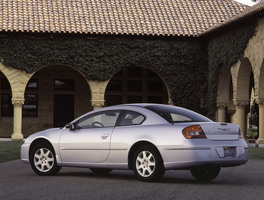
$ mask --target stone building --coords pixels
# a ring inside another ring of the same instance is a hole
[[[246,135],[247,127],[246,118],[249,102],[253,98],[259,107],[259,144],[264,144],[264,71],[263,67],[264,47],[264,2],[250,8],[233,0],[161,0],[146,1],[108,0],[77,0],[73,1],[61,0],[52,1],[46,0],[40,1],[0,0],[0,96],[0,137],[10,137],[15,140],[22,139],[35,132],[48,128],[61,126],[84,113],[104,106],[122,103],[149,102],[179,105],[199,112],[219,121],[231,121],[239,124],[244,135]]]

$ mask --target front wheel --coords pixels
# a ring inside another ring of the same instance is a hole
[[[219,175],[220,171],[221,168],[219,167],[209,167],[205,166],[207,167],[200,167],[194,168],[190,170],[192,174],[197,180],[202,181],[210,181],[214,179]]]
[[[61,167],[58,166],[56,160],[55,153],[51,145],[47,143],[40,143],[35,146],[30,153],[30,163],[32,168],[35,173],[39,175],[44,176],[54,175],[58,173],[61,168]]]
[[[165,170],[163,165],[163,161],[157,149],[152,146],[146,145],[148,146],[143,146],[138,149],[135,153],[133,159],[133,169],[135,174],[140,180],[145,181],[156,181],[160,179],[161,179],[164,174]]]

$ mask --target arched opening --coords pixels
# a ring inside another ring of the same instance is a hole
[[[246,109],[247,117],[247,126],[248,130],[247,135],[250,139],[256,139],[258,138],[259,122],[259,107],[255,100],[255,93],[254,76],[252,70],[250,75],[249,92],[249,104]]]
[[[227,122],[235,123],[236,119],[235,121],[236,106],[234,105],[233,98],[233,81],[231,77],[229,87],[229,102],[228,111]]]
[[[257,94],[258,98],[258,102],[259,110],[258,108],[259,114],[258,112],[259,116],[258,136],[258,140],[256,142],[258,146],[264,146],[264,61],[263,59],[260,71],[260,74],[258,82],[258,92]]]
[[[2,72],[0,72],[0,105],[1,103],[0,110],[1,108],[0,116],[1,114],[0,121],[0,137],[6,138],[11,136],[13,129],[13,112],[12,95],[11,88],[10,84],[8,80]]]
[[[225,122],[229,120],[230,120],[229,114],[230,113],[226,111],[229,110],[229,107],[232,106],[232,98],[229,96],[233,96],[232,91],[232,83],[231,72],[229,68],[227,66],[223,65],[222,65],[219,72],[218,81],[217,97],[218,115],[218,121]],[[230,100],[231,98],[231,102]]]
[[[250,62],[248,58],[244,58],[241,63],[238,74],[237,85],[237,93],[235,99],[245,101],[249,101],[250,93],[250,78],[252,70],[252,67]]]
[[[92,110],[91,103],[91,94],[89,86],[85,78],[76,70],[68,66],[62,65],[53,65],[41,69],[32,76],[27,85],[25,93],[25,102],[23,106],[23,133],[25,137],[37,131],[54,127],[61,127],[75,118],[87,112]]]
[[[149,69],[141,67],[128,67],[117,73],[110,81],[107,86],[106,91],[105,97],[107,106],[120,104],[125,103],[157,103],[168,104],[168,92],[166,87],[164,83],[160,77],[156,73]]]
[[[251,125],[250,124],[250,120],[252,104],[254,103],[253,98],[254,100],[254,75],[252,71],[252,67],[250,62],[248,58],[244,58],[241,62],[241,64],[238,72],[236,88],[236,94],[234,98],[236,100],[237,104],[237,108],[238,122],[245,137],[248,137],[248,131]]]

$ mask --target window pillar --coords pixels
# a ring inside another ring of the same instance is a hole
[[[11,135],[12,140],[23,140],[22,127],[22,107],[24,103],[24,99],[12,99],[12,103],[14,107],[14,111],[13,124],[13,132],[12,137]]]
[[[256,99],[256,101],[259,105],[259,137],[256,142],[256,144],[259,146],[263,146],[264,148],[264,99]]]
[[[248,104],[249,102],[246,100],[234,100],[234,103],[236,107],[237,117],[237,122],[240,127],[241,130],[243,134],[243,136],[246,140],[247,133],[247,129],[246,118],[245,108]]]

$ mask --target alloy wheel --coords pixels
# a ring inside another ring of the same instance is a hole
[[[153,154],[148,151],[141,151],[143,152],[139,153],[136,159],[136,167],[138,174],[139,174],[143,177],[147,177],[151,176],[155,169],[155,159],[153,155]]]
[[[37,169],[41,172],[45,172],[49,171],[53,167],[55,159],[54,158],[53,154],[49,149],[45,148],[40,148],[39,150],[35,152],[34,157],[34,164]]]

